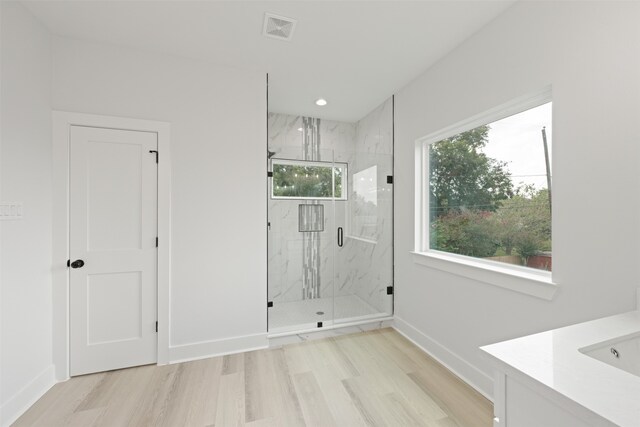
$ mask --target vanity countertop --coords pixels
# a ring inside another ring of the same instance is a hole
[[[599,319],[489,345],[480,348],[491,357],[498,368],[509,376],[525,380],[531,380],[567,398],[601,418],[617,425],[627,427],[640,426],[640,377],[604,363],[580,352],[578,349],[615,338],[633,334],[640,331],[640,310]]]

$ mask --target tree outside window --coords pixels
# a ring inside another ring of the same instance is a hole
[[[428,183],[429,199],[429,249],[547,270],[551,270],[551,201],[549,185],[551,181],[550,160],[543,144],[551,144],[551,102],[490,124],[477,127],[431,144],[427,151],[429,163]]]

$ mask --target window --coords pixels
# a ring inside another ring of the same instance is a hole
[[[272,164],[273,179],[272,184],[272,198],[277,199],[329,199],[346,200],[347,163],[336,163],[273,159]]]
[[[538,97],[485,114],[449,130],[419,141],[422,170],[418,178],[422,193],[419,253],[452,254],[452,259],[462,261],[470,257],[488,265],[500,265],[521,272],[552,269],[551,212],[551,186],[552,104]]]

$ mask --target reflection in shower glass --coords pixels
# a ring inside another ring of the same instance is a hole
[[[377,226],[378,189],[377,180],[377,164],[352,175],[353,177],[353,193],[351,205],[351,225],[350,232],[351,236],[375,241]]]

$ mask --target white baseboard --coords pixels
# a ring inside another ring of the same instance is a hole
[[[412,342],[472,387],[491,401],[493,401],[493,382],[492,378],[432,338],[428,336],[409,323],[396,316],[392,327]]]
[[[169,363],[171,364],[237,353],[261,349],[268,348],[268,341],[266,333],[262,333],[217,340],[200,342],[169,347]]]
[[[54,365],[50,365],[17,393],[4,402],[0,408],[0,426],[7,427],[13,423],[52,387],[56,383],[55,374],[55,369]]]

